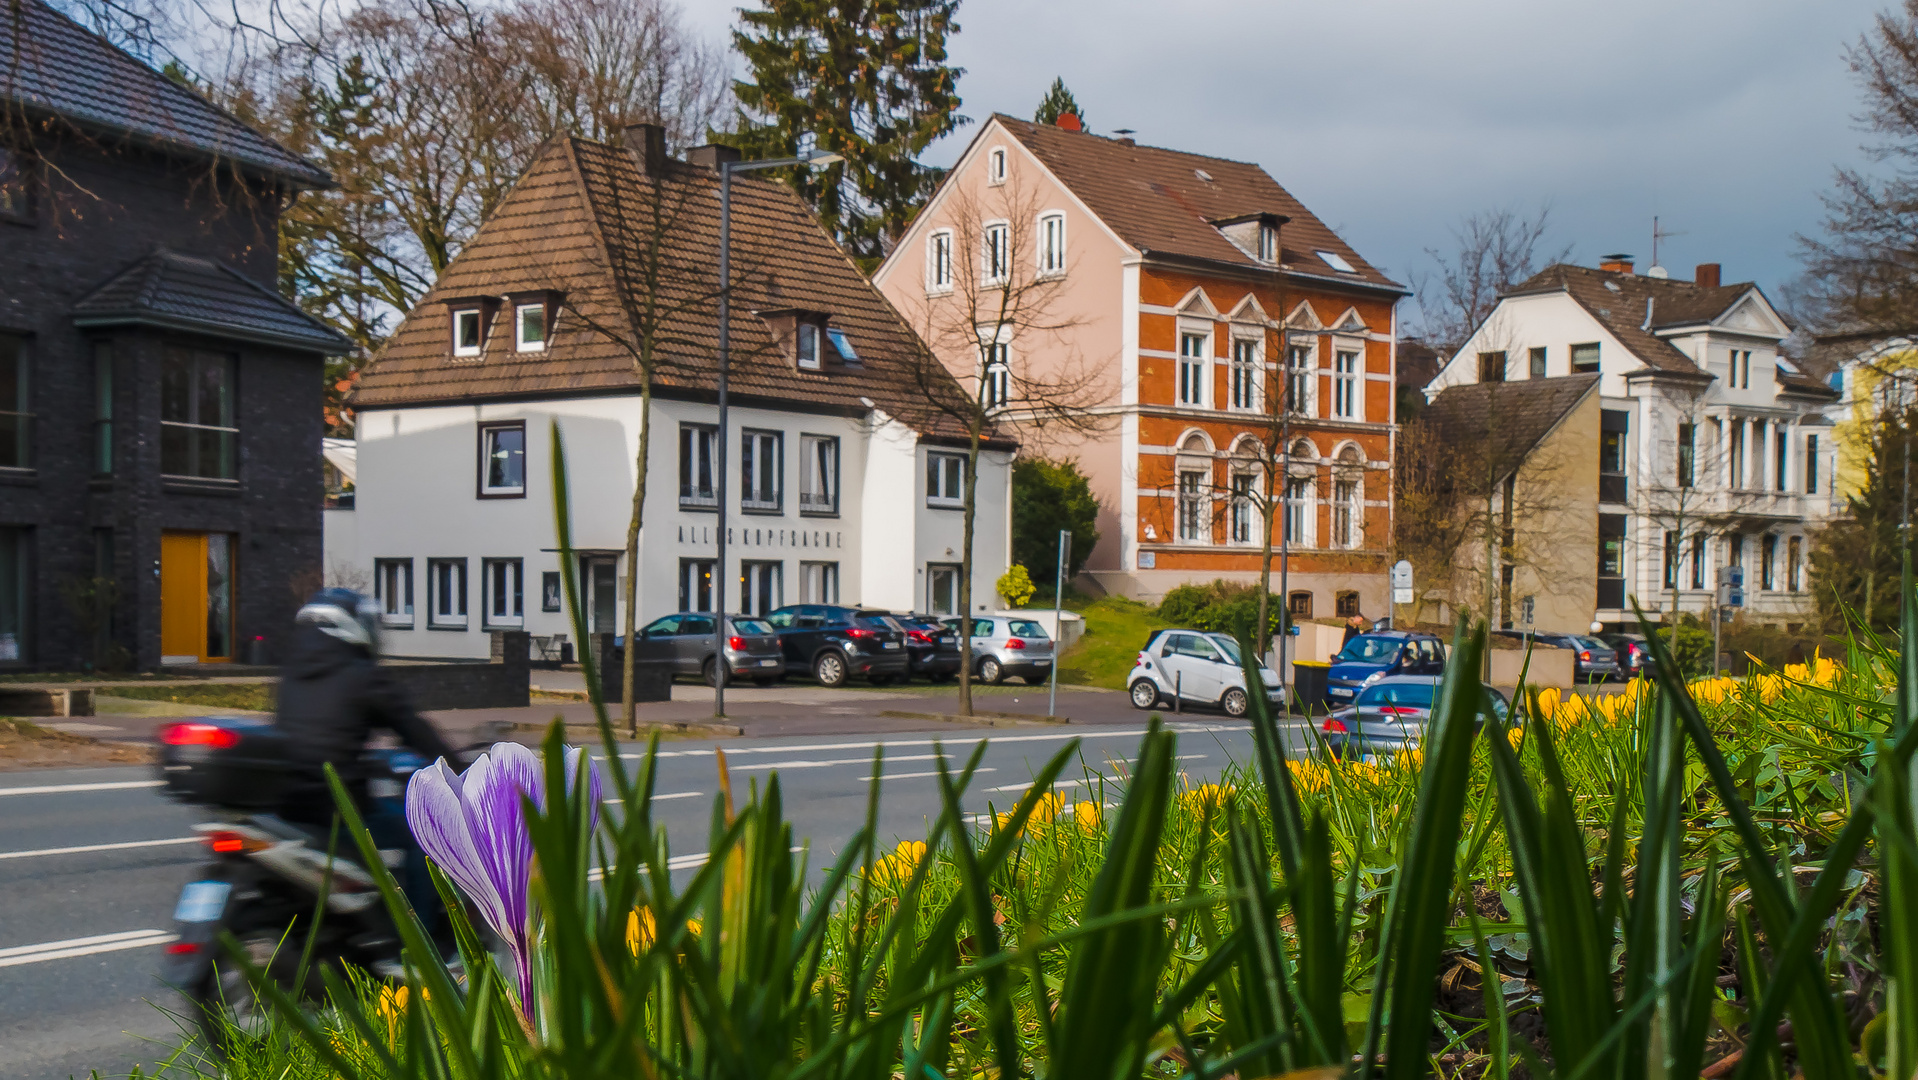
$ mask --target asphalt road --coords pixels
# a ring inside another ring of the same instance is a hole
[[[0,775],[0,1076],[12,1080],[65,1080],[97,1068],[103,1076],[124,1076],[133,1065],[163,1060],[180,1042],[182,1000],[156,981],[162,947],[169,938],[172,909],[183,885],[196,878],[205,854],[189,831],[204,812],[164,799],[146,768],[44,770]],[[808,839],[816,872],[863,821],[873,750],[886,748],[879,831],[889,839],[920,838],[939,809],[937,758],[941,744],[955,763],[962,763],[982,734],[945,728],[928,733],[672,742],[662,746],[654,817],[667,828],[676,857],[704,852],[716,779],[715,747],[724,749],[736,790],[777,773],[796,835]],[[1068,801],[1085,796],[1098,776],[1120,778],[1144,728],[1140,726],[1020,727],[982,733],[989,745],[964,807],[971,814],[1012,805],[1044,762],[1071,739],[1081,739],[1081,754],[1064,774]],[[1212,778],[1235,762],[1251,766],[1251,733],[1243,724],[1213,717],[1178,720],[1180,764],[1194,784]]]

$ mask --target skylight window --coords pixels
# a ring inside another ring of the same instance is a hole
[[[1344,273],[1357,273],[1356,269],[1343,257],[1337,253],[1321,250],[1316,253],[1325,263],[1337,271]]]
[[[1603,283],[1606,288],[1615,293],[1622,293],[1622,290],[1619,285],[1612,281],[1608,280]]]
[[[1214,181],[1213,176],[1205,170],[1201,169],[1195,169],[1194,171],[1197,178],[1201,180],[1209,183]]]
[[[843,330],[828,328],[827,335],[829,340],[842,359],[848,363],[859,363],[858,358],[848,336]]]

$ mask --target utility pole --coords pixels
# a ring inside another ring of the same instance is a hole
[[[1058,555],[1055,582],[1055,598],[1054,653],[1050,673],[1048,716],[1057,716],[1056,701],[1059,663],[1064,639],[1062,615],[1063,574],[1069,555],[1073,534],[1068,530],[1060,530],[1058,538]]]

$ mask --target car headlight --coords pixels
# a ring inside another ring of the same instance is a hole
[[[1372,685],[1380,680],[1384,677],[1385,672],[1381,671],[1372,674],[1365,678],[1361,684],[1363,686],[1368,686]]]

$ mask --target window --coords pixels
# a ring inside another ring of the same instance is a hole
[[[1360,375],[1358,351],[1339,350],[1335,352],[1334,395],[1334,417],[1348,419],[1362,419],[1360,408]]]
[[[516,330],[516,349],[520,352],[544,351],[546,339],[546,310],[544,304],[523,304],[517,306],[515,322]]]
[[[837,604],[839,596],[839,564],[835,562],[802,562],[800,566],[801,578],[801,592],[800,603]]]
[[[1335,593],[1335,616],[1342,618],[1348,618],[1352,616],[1361,614],[1359,592],[1352,590],[1343,590]]]
[[[1229,377],[1229,408],[1240,411],[1253,411],[1258,408],[1257,393],[1259,367],[1259,340],[1250,338],[1233,338]]]
[[[32,623],[30,612],[34,578],[30,572],[31,529],[0,527],[0,664],[9,664],[32,660],[30,633]]]
[[[480,356],[482,341],[482,322],[481,311],[477,308],[455,310],[452,314],[453,351],[455,356]]]
[[[779,512],[783,505],[783,438],[781,433],[747,430],[741,435],[741,508],[746,511]]]
[[[1807,494],[1816,494],[1818,490],[1819,458],[1818,451],[1819,438],[1815,434],[1806,436],[1806,446],[1804,462],[1804,470],[1806,485],[1805,490]]]
[[[1315,360],[1313,347],[1309,345],[1290,345],[1287,350],[1286,395],[1285,408],[1294,414],[1311,415],[1313,411],[1313,392],[1315,380]]]
[[[1707,542],[1704,534],[1699,533],[1692,536],[1690,557],[1691,563],[1691,589],[1701,589],[1705,587],[1706,577],[1706,560]]]
[[[1180,337],[1180,353],[1178,373],[1178,404],[1204,408],[1206,367],[1209,339],[1208,335],[1195,333],[1182,333]]]
[[[1801,537],[1793,536],[1787,539],[1786,570],[1787,591],[1796,593],[1801,590],[1802,541]]]
[[[856,365],[860,362],[848,335],[843,330],[829,328],[825,331],[827,338],[844,363]]]
[[[1043,275],[1062,275],[1066,270],[1065,216],[1061,213],[1046,213],[1038,219],[1039,249],[1038,270]]]
[[[0,335],[0,468],[22,469],[31,467],[31,441],[32,421],[30,383],[31,352],[25,338]]]
[[[953,288],[952,266],[953,233],[949,230],[939,230],[930,235],[927,242],[927,285],[930,292],[945,292]]]
[[[1668,530],[1664,533],[1663,556],[1663,588],[1672,589],[1677,587],[1679,562],[1682,555],[1678,532]]]
[[[413,559],[376,559],[374,577],[375,597],[382,613],[382,620],[386,625],[411,627],[413,623]]]
[[[1694,424],[1682,423],[1677,428],[1676,480],[1678,488],[1692,488],[1695,484],[1696,429]]]
[[[1505,381],[1506,371],[1506,353],[1502,351],[1478,353],[1478,362],[1479,372],[1478,381],[1482,383],[1501,382]]]
[[[1183,470],[1178,473],[1177,501],[1177,538],[1182,541],[1193,542],[1203,542],[1207,517],[1204,513],[1202,490],[1205,480],[1205,473],[1198,471]]]
[[[1585,373],[1596,373],[1600,371],[1600,345],[1597,343],[1573,344],[1570,349],[1570,361],[1571,369],[1574,374]]]
[[[1325,263],[1341,273],[1357,273],[1355,267],[1340,254],[1328,251],[1317,251],[1318,255]]]
[[[928,564],[926,570],[928,611],[937,615],[956,615],[961,613],[960,600],[960,587],[962,566],[954,564]]]
[[[683,611],[709,612],[714,610],[714,577],[715,561],[708,559],[680,559],[678,607]]]
[[[518,628],[522,626],[524,613],[521,559],[494,558],[482,560],[483,626],[487,628]]]
[[[1010,238],[1008,225],[1004,223],[995,223],[984,226],[982,241],[981,266],[984,284],[1003,284],[1008,280],[1010,271]]]
[[[982,365],[983,369],[980,391],[982,407],[989,410],[1005,406],[1010,399],[1009,339],[1011,327],[1002,324],[983,345]]]
[[[1750,389],[1751,351],[1734,349],[1729,351],[1729,374],[1731,386],[1735,388]]]
[[[1547,350],[1543,347],[1534,347],[1529,349],[1529,357],[1528,374],[1530,378],[1547,378]]]
[[[1256,475],[1249,473],[1238,473],[1231,477],[1230,533],[1231,541],[1236,544],[1255,543],[1257,522],[1255,492]]]
[[[1732,420],[1729,434],[1729,456],[1730,488],[1741,489],[1745,487],[1745,423],[1741,420]]]
[[[224,480],[236,480],[237,436],[234,417],[235,359],[231,354],[172,346],[163,353],[160,401],[161,423],[161,473],[169,476]]]
[[[436,559],[428,559],[429,628],[465,630],[467,626],[467,590],[466,583],[467,563],[465,559]]]
[[[523,497],[525,493],[525,431],[523,421],[507,424],[482,424],[479,429],[480,464],[479,498],[510,498]]]
[[[93,344],[94,390],[93,453],[93,471],[95,475],[104,476],[112,474],[114,445],[113,430],[114,372],[112,347],[109,343],[100,342]]]
[[[1602,474],[1623,474],[1625,470],[1625,432],[1613,430],[1601,431],[1599,470]]]
[[[559,571],[544,571],[541,575],[541,611],[546,612],[558,612],[563,611],[561,575]]]
[[[839,440],[835,437],[812,435],[801,435],[801,447],[799,507],[801,515],[836,515],[839,486],[838,461]]]
[[[1776,591],[1775,568],[1778,536],[1767,534],[1760,538],[1760,588],[1765,591]]]
[[[1624,573],[1623,560],[1624,538],[1626,530],[1626,514],[1599,514],[1598,519],[1598,577],[1621,578]],[[1616,607],[1618,604],[1600,604],[1601,607]]]
[[[1312,479],[1308,477],[1289,477],[1286,482],[1284,497],[1285,506],[1284,537],[1290,544],[1308,545],[1307,530],[1312,500]]]
[[[927,457],[926,482],[928,506],[957,507],[963,506],[966,457],[958,454],[929,453]]]
[[[1257,236],[1257,258],[1261,263],[1276,264],[1279,260],[1278,229],[1270,224],[1260,224]]]
[[[1781,425],[1774,427],[1773,446],[1773,488],[1783,494],[1789,490],[1787,480],[1789,453],[1789,429]]]
[[[795,361],[798,368],[806,370],[819,370],[821,366],[819,327],[813,323],[801,322],[796,326],[795,349]]]
[[[716,429],[704,425],[682,424],[680,428],[679,503],[682,508],[717,508],[717,496],[715,483],[717,472],[716,462],[717,440]]]
[[[762,617],[783,606],[783,563],[776,561],[742,561],[739,585],[739,611],[744,614]]]
[[[997,185],[1004,182],[1007,177],[1007,151],[1002,147],[995,147],[989,150],[987,168],[989,183]]]
[[[1359,504],[1359,485],[1357,480],[1347,479],[1338,479],[1333,482],[1332,528],[1335,547],[1354,548],[1358,546],[1358,534],[1357,523],[1361,518],[1362,511]]]
[[[32,160],[26,153],[0,145],[0,219],[26,222],[32,219]]]
[[[1313,592],[1302,590],[1288,593],[1286,607],[1288,616],[1293,620],[1311,619],[1313,608]]]

